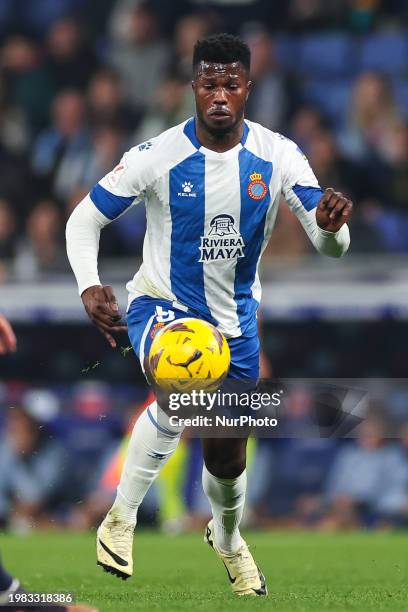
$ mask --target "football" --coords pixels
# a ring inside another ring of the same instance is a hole
[[[150,370],[157,385],[168,392],[188,392],[195,390],[215,391],[219,388],[230,367],[230,352],[228,344],[223,334],[212,325],[204,320],[193,318],[182,318],[170,323],[157,333],[152,343],[149,353],[149,360]]]

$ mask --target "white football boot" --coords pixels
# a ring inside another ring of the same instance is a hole
[[[132,552],[134,532],[134,524],[123,521],[120,517],[115,509],[111,509],[97,530],[97,564],[101,566],[104,570],[117,576],[125,580],[133,575],[133,563]]]
[[[243,540],[241,546],[237,552],[232,554],[224,552],[215,545],[214,538],[213,520],[211,520],[207,525],[204,536],[204,542],[210,545],[224,564],[230,581],[232,590],[236,595],[243,596],[263,596],[267,595],[267,590],[265,578],[260,570],[257,566],[250,552],[247,544]]]

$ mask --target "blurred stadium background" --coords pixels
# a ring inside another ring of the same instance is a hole
[[[74,206],[100,177],[114,167],[125,150],[183,120],[195,112],[189,83],[192,49],[196,39],[221,29],[242,35],[252,49],[254,88],[247,117],[294,139],[303,148],[323,187],[333,186],[352,197],[356,206],[351,228],[352,243],[349,255],[342,261],[330,261],[314,254],[305,234],[285,205],[281,207],[275,232],[263,261],[264,294],[262,312],[265,376],[320,378],[396,379],[405,377],[408,356],[408,0],[229,0],[169,2],[165,0],[0,0],[0,311],[11,319],[18,337],[18,353],[0,359],[0,525],[20,532],[36,527],[88,528],[98,521],[113,497],[129,426],[149,393],[126,337],[120,339],[121,349],[113,352],[85,316],[65,254],[64,225]],[[250,485],[247,524],[257,527],[298,526],[328,529],[405,524],[408,514],[408,391],[392,380],[385,399],[366,405],[366,419],[357,438],[345,441],[334,437],[296,436],[297,426],[313,409],[313,396],[302,391],[294,395],[285,413],[286,438],[251,442]],[[143,520],[171,530],[199,527],[209,512],[201,491],[201,458],[199,441],[186,439],[144,504]],[[133,276],[141,256],[145,222],[142,205],[103,231],[99,266],[104,283],[113,285],[124,309],[126,281]]]

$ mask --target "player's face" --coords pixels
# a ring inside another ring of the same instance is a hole
[[[225,64],[201,62],[197,69],[196,75],[192,85],[195,95],[197,117],[212,134],[222,134],[230,131],[243,119],[245,107],[251,85],[247,72],[240,62]]]

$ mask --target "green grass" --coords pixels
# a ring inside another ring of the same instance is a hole
[[[25,538],[8,535],[0,535],[0,547],[7,565],[32,590],[57,592],[73,590],[79,601],[88,602],[99,607],[100,611],[164,610],[231,611],[240,610],[309,611],[351,610],[355,611],[388,610],[395,612],[408,609],[408,535],[404,533],[359,533],[330,535],[310,533],[245,533],[255,558],[268,578],[269,598],[239,599],[232,595],[224,568],[211,549],[203,544],[199,535],[165,536],[155,532],[138,531],[135,538],[135,576],[125,583],[105,573],[95,565],[93,535],[62,533],[35,534]]]

